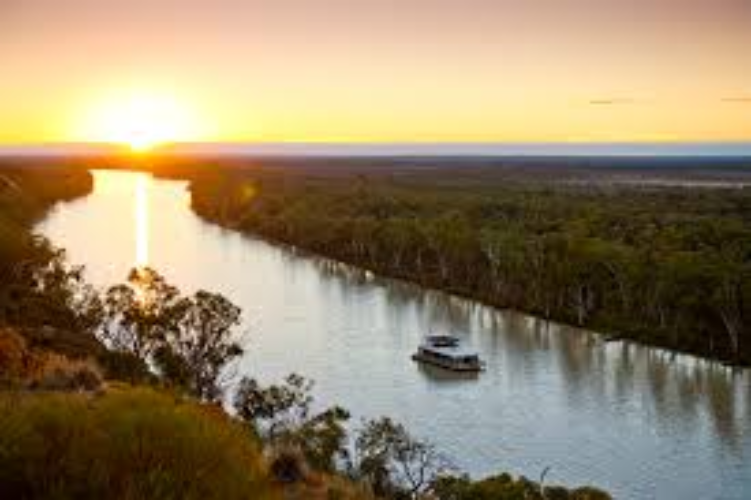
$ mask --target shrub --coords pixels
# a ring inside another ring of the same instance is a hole
[[[523,477],[515,478],[508,474],[501,474],[475,481],[465,476],[442,476],[435,481],[432,486],[434,497],[439,500],[610,500],[611,498],[608,494],[594,488],[586,487],[573,490],[558,486],[550,486],[544,487]]]
[[[93,334],[84,331],[56,328],[49,326],[41,326],[43,327],[25,328],[20,332],[24,337],[31,348],[41,350],[52,351],[70,358],[90,358],[102,355],[106,350]]]
[[[134,384],[146,384],[155,380],[155,376],[150,372],[147,364],[142,360],[130,352],[121,351],[105,350],[98,356],[97,361],[103,369],[108,380],[117,380]]]
[[[26,387],[31,389],[68,391],[77,390],[92,391],[98,389],[102,383],[102,376],[99,368],[92,360],[78,359],[72,359],[55,352],[36,349],[30,349],[27,340],[13,329],[0,329],[0,386],[11,387]]]
[[[0,329],[0,387],[17,385],[23,377],[28,353],[24,339],[14,331],[10,329]]]
[[[0,498],[117,499],[215,499],[268,498],[270,494],[259,450],[246,429],[216,409],[187,402],[147,389],[110,390],[99,396],[65,393],[0,394]]]
[[[31,388],[43,390],[74,391],[78,390],[87,391],[94,391],[101,387],[103,378],[97,365],[91,361],[71,359],[55,353],[45,353],[37,357],[38,370],[31,374]]]
[[[301,450],[295,447],[289,446],[280,446],[272,451],[270,458],[270,468],[272,475],[276,481],[287,484],[292,483],[296,483],[304,480],[308,477],[309,472],[305,457]]]

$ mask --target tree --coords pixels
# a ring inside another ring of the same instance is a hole
[[[158,351],[157,363],[167,378],[187,388],[191,394],[201,399],[212,401],[219,399],[223,391],[220,379],[223,371],[231,360],[241,355],[243,351],[239,344],[234,341],[234,328],[240,324],[241,309],[221,295],[199,290],[194,296],[180,300],[175,306],[175,327],[166,330],[165,341]]]
[[[178,288],[168,284],[164,278],[151,268],[132,269],[128,277],[127,283],[111,287],[106,293],[104,304],[105,314],[101,332],[103,338],[111,349],[129,352],[146,362],[151,361],[151,356],[165,340],[168,332],[176,328],[179,314],[183,311]]]
[[[264,387],[255,379],[245,377],[240,382],[234,400],[234,407],[240,417],[245,421],[251,424],[262,437],[268,441],[273,441],[281,434],[291,429],[298,428],[308,418],[312,401],[311,391],[313,386],[313,382],[297,374],[290,374],[285,379],[283,384]]]
[[[189,297],[183,297],[178,289],[170,284],[152,268],[132,270],[126,284],[115,286],[108,290],[104,302],[104,320],[101,328],[102,336],[111,349],[130,354],[155,367],[162,381],[173,386],[181,387],[197,398],[209,401],[216,401],[221,397],[222,391],[221,377],[228,363],[243,352],[234,338],[234,329],[240,322],[241,310],[221,295],[200,291]]]
[[[369,482],[376,495],[390,495],[403,488],[410,497],[414,498],[427,490],[439,474],[451,469],[447,459],[440,454],[432,444],[415,438],[409,434],[403,425],[396,423],[386,416],[379,419],[367,421],[357,437],[355,444],[355,474]]]
[[[299,430],[291,435],[291,441],[299,446],[309,463],[317,469],[330,473],[335,473],[337,466],[337,461],[346,461],[349,457],[346,446],[348,437],[345,425],[351,415],[343,407],[335,406],[313,416],[303,423]]]
[[[292,447],[301,451],[310,465],[320,470],[332,473],[336,468],[338,458],[343,461],[348,458],[346,447],[347,435],[345,424],[350,417],[349,412],[338,406],[333,407],[316,414],[311,414],[312,394],[313,382],[296,374],[289,374],[283,384],[263,387],[255,379],[243,378],[240,383],[234,399],[234,406],[239,417],[252,426],[265,442],[273,447]]]

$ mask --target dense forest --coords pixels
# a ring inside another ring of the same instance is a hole
[[[86,283],[82,270],[67,263],[63,252],[32,232],[33,223],[57,201],[83,196],[92,189],[92,178],[83,168],[59,167],[52,169],[0,169],[0,478],[0,498],[119,499],[403,499],[468,500],[515,499],[608,500],[608,494],[592,488],[569,489],[545,484],[545,470],[537,482],[504,474],[473,481],[452,468],[450,460],[430,443],[410,434],[403,426],[387,417],[365,421],[353,428],[348,410],[336,406],[314,412],[313,382],[293,373],[278,385],[263,386],[250,377],[232,381],[229,369],[242,353],[237,330],[242,311],[223,296],[203,290],[186,296],[151,268],[134,269],[124,282],[99,291]]]
[[[679,167],[660,176],[659,166],[645,174],[599,167],[599,173],[556,164],[539,170],[524,165],[511,168],[440,166],[433,168],[380,167],[376,164],[330,167],[319,164],[224,166],[192,172],[192,205],[195,212],[211,221],[292,245],[389,276],[401,278],[478,299],[500,307],[518,309],[547,318],[604,332],[611,338],[628,338],[738,364],[751,364],[751,188],[732,177],[747,174],[740,166],[727,181],[718,183],[711,168],[681,174]]]

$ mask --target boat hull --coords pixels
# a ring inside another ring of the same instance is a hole
[[[420,353],[416,353],[412,355],[412,359],[417,362],[424,363],[444,369],[456,372],[473,373],[481,372],[483,368],[482,364],[474,364],[458,363],[430,356]]]

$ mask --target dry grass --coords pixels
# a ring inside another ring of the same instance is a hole
[[[54,390],[69,391],[78,390],[91,391],[99,389],[103,382],[103,377],[100,369],[94,361],[89,359],[72,359],[61,354],[44,350],[30,349],[24,338],[11,328],[2,328],[0,332],[0,383],[5,386],[38,390]]]

